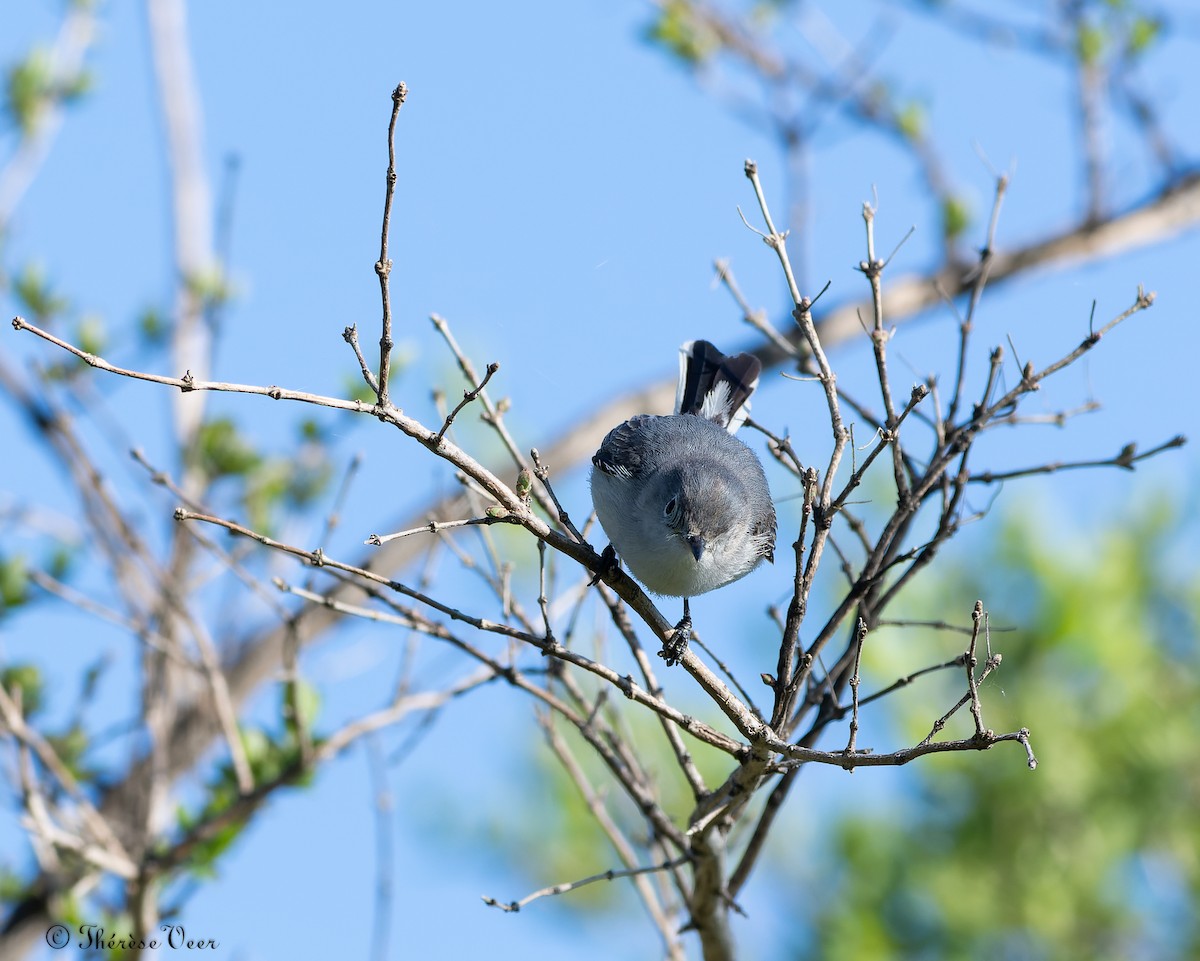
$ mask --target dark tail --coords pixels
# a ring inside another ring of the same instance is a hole
[[[745,353],[729,356],[723,354],[709,342],[702,340],[685,342],[681,348],[680,374],[676,398],[676,412],[702,416],[724,427],[733,434],[744,422],[749,412],[749,398],[757,386],[762,364],[753,354]]]

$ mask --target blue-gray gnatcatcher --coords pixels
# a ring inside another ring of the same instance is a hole
[[[651,593],[684,598],[684,614],[664,655],[670,665],[681,655],[691,630],[688,598],[719,588],[746,575],[764,559],[772,562],[776,530],[775,511],[762,466],[752,450],[732,435],[747,418],[750,396],[757,385],[762,363],[751,354],[725,355],[708,342],[700,340],[683,343],[674,415],[636,415],[610,431],[592,459],[591,492],[597,516],[616,554]]]

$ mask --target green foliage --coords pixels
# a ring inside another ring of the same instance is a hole
[[[150,346],[158,346],[165,343],[170,327],[169,321],[157,307],[146,307],[137,318],[137,327],[139,335],[145,345]]]
[[[377,399],[376,395],[366,383],[359,372],[344,376],[344,391],[348,399],[358,401],[366,405],[373,405]]]
[[[312,774],[302,769],[293,711],[285,704],[283,713],[289,720],[283,737],[277,739],[261,729],[243,728],[240,732],[241,742],[256,786],[261,787],[284,783],[303,786],[310,782]],[[194,813],[182,808],[177,811],[177,824],[180,832],[185,835],[205,825],[221,820],[241,798],[236,776],[231,763],[222,766],[208,786],[206,802]],[[244,814],[234,817],[212,830],[189,851],[188,870],[202,877],[215,876],[217,859],[236,841],[253,811],[247,810]],[[285,685],[282,689],[285,702],[295,696],[307,728],[311,730],[320,709],[319,693],[303,681],[296,685]]]
[[[310,507],[327,488],[333,472],[322,442],[314,441],[304,442],[293,456],[265,456],[239,429],[236,423],[228,417],[218,417],[204,423],[199,432],[193,455],[194,460],[212,480],[235,479],[242,483],[238,489],[242,505],[251,526],[264,532],[272,529],[279,509],[285,507],[301,510]],[[299,432],[305,437],[304,427]]]
[[[1107,57],[1119,54],[1130,60],[1136,60],[1149,51],[1162,36],[1164,23],[1160,16],[1140,11],[1129,0],[1108,0],[1099,7],[1077,21],[1074,41],[1075,53],[1082,64],[1096,66]]]
[[[332,467],[326,460],[306,457],[302,453],[294,458],[268,458],[258,464],[247,479],[243,499],[249,522],[258,530],[271,530],[276,510],[283,505],[295,508],[309,507],[327,487],[332,475]]]
[[[497,805],[494,822],[474,829],[491,849],[503,849],[511,866],[528,872],[528,883],[538,887],[549,879],[575,879],[621,866],[606,834],[602,831],[574,780],[544,740],[530,742],[529,773],[518,780],[524,789],[515,803],[524,816],[513,819],[509,805]],[[621,702],[599,712],[606,725],[611,723],[637,747],[639,765],[647,772],[666,811],[682,817],[695,805],[693,797],[662,734],[660,722],[649,713]],[[554,731],[566,746],[610,818],[631,839],[644,835],[644,822],[625,793],[614,787],[611,772],[574,728],[555,720]],[[627,880],[583,886],[559,901],[561,908],[582,911],[620,908],[630,894]],[[691,742],[692,758],[709,784],[719,784],[728,773],[728,756]],[[434,826],[451,840],[463,840],[463,826],[478,817],[474,811],[460,811],[449,817],[439,809],[441,820]],[[528,851],[537,851],[536,859],[529,859]]]
[[[207,788],[207,799],[199,810],[193,813],[181,807],[176,812],[177,827],[183,836],[195,832],[194,843],[189,847],[186,869],[202,879],[216,876],[216,864],[223,853],[237,840],[258,804],[251,804],[235,815],[228,814],[241,798],[236,777],[231,764],[224,764]],[[301,770],[299,749],[291,740],[279,741],[260,729],[245,728],[239,733],[256,786],[261,787],[281,783],[306,785],[311,777]]]
[[[29,885],[23,877],[6,866],[0,866],[0,903],[12,904],[17,903],[29,894]]]
[[[1194,569],[1183,574],[1168,563],[1174,519],[1159,511],[1110,530],[1080,554],[1049,547],[1046,530],[1026,521],[1009,525],[998,548],[971,573],[953,574],[938,584],[938,597],[984,598],[995,620],[1020,625],[1019,632],[992,635],[992,646],[1004,654],[1002,669],[982,687],[986,724],[998,731],[1028,725],[1041,766],[1031,774],[1020,750],[926,758],[910,766],[911,792],[887,808],[838,820],[825,851],[814,856],[804,888],[811,935],[797,945],[794,958],[1047,959],[1137,958],[1178,961],[1200,954],[1200,929],[1189,907],[1200,899],[1200,775],[1191,761],[1200,715],[1197,638],[1200,634],[1200,598]],[[929,730],[933,697],[890,698],[898,726],[919,737]],[[963,679],[957,672],[943,691],[950,704]]]
[[[283,502],[293,479],[290,461],[280,458],[271,458],[257,465],[246,485],[243,499],[248,521],[254,529],[262,531],[273,530],[272,519],[278,506]]]
[[[84,759],[90,743],[88,735],[80,724],[74,723],[60,733],[45,735],[47,743],[52,747],[62,763],[79,782],[89,782],[96,776],[96,772],[85,763]]]
[[[25,58],[8,69],[5,87],[5,109],[24,135],[29,135],[35,132],[46,110],[53,101],[70,101],[85,95],[92,88],[92,77],[86,70],[69,77],[55,78],[49,51],[37,46]]]
[[[81,319],[73,339],[74,344],[85,352],[98,355],[103,353],[106,343],[106,329],[103,321],[98,315],[88,314]]]
[[[327,439],[327,430],[319,421],[314,418],[304,418],[300,423],[298,428],[300,439],[305,442],[325,443]]]
[[[1097,64],[1101,59],[1108,46],[1108,33],[1104,28],[1095,24],[1082,20],[1078,23],[1075,39],[1075,53],[1082,64],[1090,66]]]
[[[700,19],[693,15],[690,3],[685,0],[669,0],[660,7],[658,16],[646,31],[646,37],[650,42],[661,46],[678,59],[689,66],[700,66],[710,60],[721,48],[720,38]]]
[[[1131,58],[1139,57],[1146,52],[1161,35],[1163,24],[1159,18],[1138,15],[1131,23],[1126,40],[1126,55]]]
[[[0,557],[0,615],[24,604],[28,601],[28,573],[25,559],[21,554],[8,557]]]
[[[189,290],[201,300],[206,308],[220,306],[229,302],[235,296],[235,291],[226,273],[218,267],[214,266],[209,270],[192,274],[185,279]]]
[[[35,130],[52,87],[52,74],[49,55],[45,49],[35,48],[25,59],[10,67],[6,80],[6,109],[19,128],[27,135]]]
[[[351,374],[347,374],[344,378],[344,391],[348,399],[357,400],[368,405],[374,405],[377,400],[376,395],[366,383],[360,371],[356,370]],[[413,351],[402,344],[398,344],[393,350],[389,367],[389,381],[393,387],[397,384],[402,373],[412,362],[414,355]]]
[[[294,684],[284,685],[283,692],[283,714],[288,735],[297,742],[301,728],[311,736],[321,705],[320,691],[308,681],[301,679]]]
[[[199,465],[209,477],[216,479],[222,477],[244,475],[262,463],[262,457],[252,445],[242,436],[233,420],[225,416],[206,421],[201,427],[198,435],[195,454]]]
[[[70,575],[72,566],[75,560],[77,552],[73,548],[61,543],[56,543],[45,560],[43,565],[47,573],[56,580],[64,580]]]
[[[21,700],[22,716],[28,719],[37,714],[44,702],[44,683],[40,671],[35,665],[22,663],[8,665],[0,673],[0,686],[11,695],[15,692],[19,692]]]
[[[43,326],[69,309],[69,302],[54,291],[42,266],[36,263],[30,263],[20,270],[13,281],[13,292],[25,312]]]
[[[916,101],[910,101],[899,110],[896,117],[896,124],[903,136],[912,141],[919,141],[924,135],[928,119],[927,111],[924,105]]]
[[[960,238],[971,225],[972,221],[970,207],[965,199],[954,195],[949,195],[943,198],[941,214],[943,237],[950,242]]]

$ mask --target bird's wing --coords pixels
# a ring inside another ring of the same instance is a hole
[[[609,475],[625,478],[634,476],[641,471],[645,459],[646,445],[642,437],[646,423],[653,415],[636,415],[613,429],[606,435],[599,449],[593,457],[592,462],[597,469]]]

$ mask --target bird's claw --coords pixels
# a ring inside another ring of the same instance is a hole
[[[588,582],[588,586],[595,586],[606,576],[620,571],[620,563],[612,544],[608,544],[601,553],[601,565]]]
[[[658,652],[658,656],[664,659],[668,667],[673,666],[678,663],[687,647],[692,631],[692,621],[689,614],[685,615],[675,626],[669,639],[663,642],[662,649]]]

